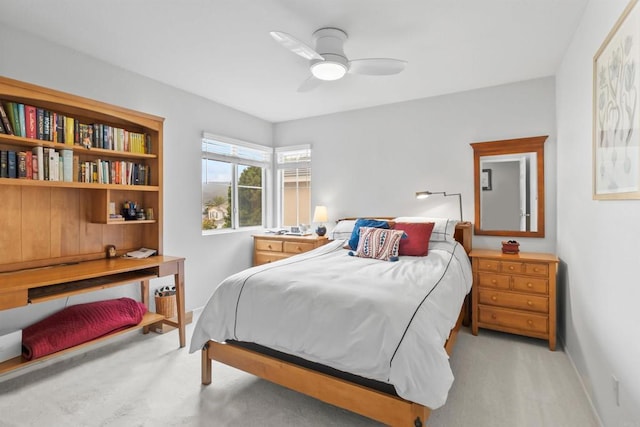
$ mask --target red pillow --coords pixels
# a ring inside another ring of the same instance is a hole
[[[418,223],[403,223],[399,222],[395,224],[394,229],[404,231],[408,237],[400,240],[399,255],[414,256],[425,256],[428,254],[429,240],[435,224],[434,222]]]

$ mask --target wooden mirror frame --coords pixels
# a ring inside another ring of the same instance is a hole
[[[544,179],[544,143],[549,136],[537,136],[533,137],[495,141],[471,143],[474,153],[474,195],[475,211],[474,234],[480,235],[535,237],[545,237],[545,202]],[[490,156],[506,154],[531,153],[536,152],[537,158],[538,218],[537,231],[499,230],[481,230],[481,211],[480,207],[481,187],[481,175],[480,158],[484,156]]]

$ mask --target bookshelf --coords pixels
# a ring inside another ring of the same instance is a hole
[[[146,185],[130,185],[108,182],[81,182],[76,175],[71,181],[10,178],[0,178],[0,199],[7,208],[0,211],[0,223],[4,236],[0,241],[0,272],[104,258],[106,245],[116,245],[118,255],[143,247],[155,248],[162,255],[162,148],[163,118],[6,78],[0,76],[0,100],[6,112],[8,103],[21,104],[73,119],[75,123],[99,126],[145,136],[146,153],[85,146],[73,141],[59,142],[0,133],[0,151],[31,152],[38,147],[59,151],[70,150],[77,163],[90,164],[101,162],[110,165],[125,163],[142,165],[149,171]],[[153,211],[153,219],[124,221],[109,217],[110,204],[118,214],[126,201],[134,201],[146,212]]]
[[[163,118],[0,76],[0,101],[6,113],[7,105],[21,104],[42,111],[42,117],[48,114],[54,124],[59,116],[74,124],[74,133],[68,133],[64,125],[59,130],[70,138],[32,133],[27,136],[3,126],[4,133],[0,133],[0,155],[11,152],[36,154],[48,152],[47,157],[55,165],[52,151],[66,155],[67,167],[73,162],[70,176],[63,166],[50,166],[66,174],[58,176],[35,174],[35,162],[23,178],[9,177],[0,167],[0,230],[0,311],[131,283],[140,283],[141,300],[149,307],[149,285],[152,278],[173,275],[176,287],[177,320],[168,319],[156,313],[147,313],[138,328],[144,327],[146,333],[151,324],[164,323],[178,328],[181,348],[185,345],[184,276],[184,258],[165,256],[162,248],[163,196]],[[133,202],[146,214],[128,220],[113,217],[112,211],[119,213],[127,202]],[[142,260],[124,259],[120,255],[142,247],[157,249],[157,255]],[[0,373],[19,368],[28,364],[19,357],[0,363]],[[80,125],[94,129],[105,138],[83,139]],[[108,259],[106,252],[108,244],[117,247],[117,258]],[[106,143],[108,135],[117,135],[121,145]],[[31,125],[39,126],[42,119]]]

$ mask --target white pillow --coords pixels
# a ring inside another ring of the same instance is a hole
[[[329,234],[329,238],[333,240],[341,240],[348,239],[351,237],[356,221],[355,219],[353,220],[340,220]]]
[[[393,220],[394,222],[417,223],[432,222],[435,224],[429,241],[454,241],[454,235],[456,226],[459,221],[454,219],[444,218],[418,217],[398,217]]]

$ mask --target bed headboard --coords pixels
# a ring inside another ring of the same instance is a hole
[[[456,229],[454,233],[454,239],[460,243],[465,250],[468,255],[472,248],[472,244],[473,226],[471,222],[460,222],[456,224]],[[373,216],[369,217],[349,217],[341,218],[337,221],[344,220],[355,220],[359,218],[381,219],[384,220],[392,220],[397,217],[379,216]]]

